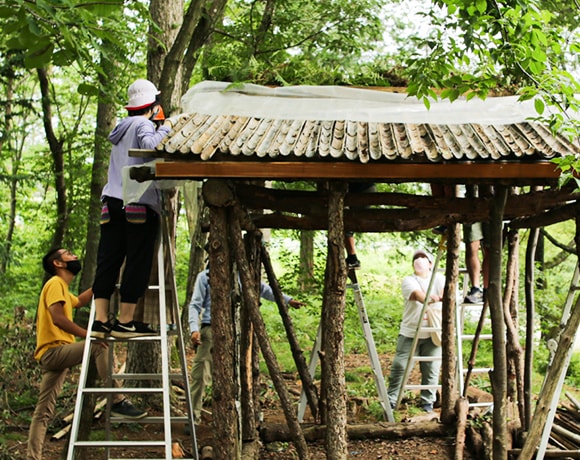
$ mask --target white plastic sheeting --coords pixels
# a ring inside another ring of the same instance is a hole
[[[538,116],[533,101],[518,102],[518,96],[504,97],[491,97],[484,100],[479,99],[448,101],[432,101],[428,110],[420,99],[403,94],[376,90],[334,86],[300,86],[272,88],[250,84],[241,85],[222,82],[204,81],[192,87],[182,98],[182,112],[187,113],[198,113],[210,115],[231,115],[267,119],[298,120],[342,120],[366,122],[400,123],[421,124],[458,124],[473,123],[493,125],[509,124],[522,122]]]

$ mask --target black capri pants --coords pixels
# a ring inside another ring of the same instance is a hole
[[[94,297],[110,299],[118,279],[121,266],[125,263],[120,289],[121,302],[136,303],[139,298],[143,296],[148,286],[149,279],[159,227],[159,215],[148,206],[130,205],[126,207],[131,211],[127,212],[122,200],[106,196],[103,200],[103,208],[101,216],[101,233],[97,257],[97,266],[93,288]]]

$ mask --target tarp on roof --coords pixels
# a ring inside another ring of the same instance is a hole
[[[404,94],[368,89],[333,86],[298,86],[271,88],[252,84],[234,84],[223,82],[204,81],[192,87],[182,98],[182,112],[187,113],[196,113],[210,115],[230,115],[255,118],[293,120],[344,120],[362,122],[425,124],[460,124],[473,123],[487,125],[500,125],[524,122],[538,116],[532,101],[519,102],[517,96],[488,98],[484,100],[474,98],[468,101],[464,98],[451,102],[447,100],[433,101],[429,110],[421,100]]]

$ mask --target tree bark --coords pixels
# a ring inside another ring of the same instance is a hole
[[[99,84],[100,88],[97,109],[97,116],[95,132],[93,165],[91,175],[89,208],[87,222],[87,237],[85,249],[85,258],[81,275],[80,288],[81,292],[91,286],[95,275],[98,246],[100,237],[101,194],[107,179],[107,167],[109,162],[111,145],[107,138],[114,127],[116,119],[116,103],[112,101],[110,95],[114,93],[116,82],[111,80],[110,75],[117,74],[116,64],[101,56],[101,65],[104,69],[103,74],[99,74]]]
[[[344,319],[346,280],[346,267],[344,255],[344,228],[343,221],[344,199],[346,191],[346,183],[332,182],[330,188],[328,206],[328,250],[324,286],[324,292],[321,316],[322,333],[321,342],[321,356],[322,379],[321,398],[326,409],[324,421],[327,425],[326,440],[327,459],[332,460],[339,460],[346,459],[347,455],[346,422],[346,389],[344,369]]]
[[[236,406],[239,396],[236,371],[238,364],[235,354],[235,320],[233,316],[231,295],[233,287],[231,269],[232,264],[228,239],[227,209],[223,207],[216,207],[210,206],[210,233],[209,248],[210,278],[212,282],[211,296],[212,314],[212,328],[214,343],[212,352],[213,364],[213,382],[212,386],[214,437],[218,440],[228,441],[215,443],[214,457],[221,459],[239,459],[241,455],[241,442],[238,427],[239,415]]]
[[[580,326],[580,297],[578,297],[566,323],[561,325],[562,329],[557,348],[544,380],[544,385],[540,394],[529,430],[520,455],[518,460],[529,460],[533,457],[541,437],[555,392],[558,388],[558,383],[565,366],[567,365],[568,355],[571,351],[577,331]],[[580,249],[580,209],[576,203],[577,210],[576,221],[576,246]],[[565,317],[562,321],[566,321]]]
[[[308,292],[313,288],[316,281],[314,275],[314,238],[315,232],[313,231],[304,230],[300,232],[300,264],[298,282],[299,287],[303,291]]]
[[[269,284],[273,291],[281,318],[283,322],[290,347],[296,366],[302,382],[302,387],[307,399],[312,415],[315,420],[318,418],[318,393],[308,369],[308,366],[293,327],[291,318],[288,311],[288,307],[285,303],[279,284],[275,276],[269,255],[266,248],[262,246],[261,257],[268,278]]]
[[[534,334],[535,312],[535,300],[534,291],[535,283],[534,279],[536,246],[538,241],[540,230],[533,227],[530,231],[526,248],[525,265],[525,285],[526,323],[526,335],[524,365],[524,414],[522,427],[524,431],[528,430],[531,422],[532,404],[532,375],[534,356]]]
[[[458,224],[448,225],[446,260],[446,267],[445,271],[446,281],[443,297],[442,326],[442,356],[441,379],[442,386],[441,397],[441,418],[444,423],[452,423],[455,418],[455,403],[458,395],[456,385],[456,361],[457,357],[455,339],[457,326],[455,319],[455,313],[458,306],[456,301],[457,283],[459,271],[459,249],[461,238]]]
[[[239,272],[242,288],[244,303],[249,310],[249,314],[264,358],[268,367],[271,379],[276,389],[300,459],[309,459],[308,447],[302,433],[285,383],[280,371],[275,354],[271,347],[265,324],[259,310],[259,295],[257,289],[251,289],[252,281],[250,274],[250,270],[241,239],[241,210],[236,207],[229,220],[229,235]]]
[[[454,460],[461,460],[464,458],[463,451],[464,453],[467,422],[467,417],[469,409],[469,403],[467,399],[462,397],[457,400],[456,408],[457,420],[457,428],[455,446],[455,451]]]
[[[380,423],[356,425],[347,425],[346,430],[349,440],[382,439],[393,440],[414,437],[438,437],[447,435],[447,427],[436,421],[422,421],[408,424],[392,423]],[[291,441],[290,433],[287,425],[281,424],[269,424],[263,426],[261,432],[261,438],[264,443],[281,442],[286,442]],[[321,440],[326,438],[328,428],[324,425],[311,425],[303,428],[305,438],[310,442]]]
[[[517,293],[519,284],[519,238],[518,231],[511,229],[508,233],[508,255],[505,293],[503,301],[506,326],[507,354],[507,398],[508,404],[517,404],[518,406],[520,424],[523,425],[524,409],[523,404],[524,400],[523,389],[523,361],[524,353],[519,341],[518,325],[519,326],[517,306],[518,297]]]
[[[504,186],[495,187],[495,195],[492,201],[490,220],[490,245],[489,250],[490,268],[488,293],[493,335],[493,357],[494,369],[492,373],[492,389],[494,397],[493,426],[493,460],[507,459],[506,399],[507,391],[506,347],[504,314],[501,295],[502,278],[501,274],[502,268],[502,245],[503,223],[503,211],[507,195],[507,190]]]
[[[64,236],[68,223],[67,195],[65,179],[63,145],[63,141],[56,136],[52,121],[52,103],[50,93],[50,84],[48,72],[45,68],[38,68],[37,73],[39,79],[41,94],[42,117],[45,133],[50,150],[53,162],[53,171],[55,183],[57,215],[51,246],[56,247],[62,246],[64,240]]]

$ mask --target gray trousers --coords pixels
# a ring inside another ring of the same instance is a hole
[[[69,368],[73,367],[82,363],[85,341],[81,341],[59,346],[47,350],[40,359],[40,363],[43,373],[37,403],[30,424],[27,451],[27,459],[42,460],[42,452],[48,424],[54,416],[57,397],[60,393]],[[108,352],[104,346],[93,345],[90,349],[95,360],[98,374],[102,381],[106,379],[109,373]],[[113,403],[123,400],[123,395],[115,394],[113,398]]]
[[[413,341],[413,338],[403,336],[399,334],[397,343],[396,352],[392,365],[389,379],[388,394],[389,400],[392,405],[396,404],[400,388],[403,382],[404,375]],[[439,377],[441,360],[420,362],[421,380],[421,385],[437,385],[439,381]],[[425,356],[441,356],[441,347],[433,344],[430,337],[425,339],[419,339],[414,355]],[[427,390],[421,390],[421,396],[422,404],[433,404],[436,399],[436,389],[429,389]]]
[[[201,329],[200,333],[201,343],[198,347],[191,371],[191,399],[193,410],[193,414],[196,421],[200,421],[201,412],[203,401],[203,395],[206,387],[212,383],[212,359],[213,335],[211,326],[206,326]]]

